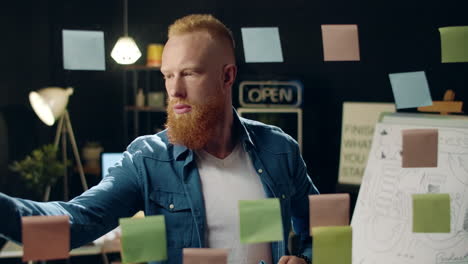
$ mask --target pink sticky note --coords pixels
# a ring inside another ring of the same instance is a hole
[[[228,256],[228,252],[226,249],[204,248],[183,248],[183,264],[227,264]]]
[[[360,61],[359,41],[358,34],[358,29],[357,25],[322,25],[323,50],[324,54],[324,61]]]
[[[29,216],[27,217],[22,217],[22,231],[23,253],[23,261],[40,260],[46,260],[65,259],[69,257],[70,245],[70,233],[69,216]]]
[[[341,194],[327,194],[313,195],[309,196],[310,230],[312,234],[312,227],[330,226],[345,226],[349,225],[350,196],[346,192]]]
[[[438,162],[438,129],[410,129],[406,130],[402,130],[402,167],[405,168],[436,167]]]

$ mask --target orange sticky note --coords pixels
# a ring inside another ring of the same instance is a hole
[[[34,216],[22,217],[22,231],[23,253],[23,261],[40,260],[48,260],[65,259],[69,257],[70,245],[70,232],[69,217],[64,215],[60,216]]]
[[[407,130],[402,130],[402,167],[406,168],[437,167],[438,159],[438,129],[409,129]]]
[[[358,32],[358,28],[356,24],[352,25],[321,25],[322,31],[323,47],[324,57],[324,61],[359,61],[360,59],[359,43]]]
[[[206,248],[183,248],[183,264],[227,264],[228,256],[228,252],[226,249]]]
[[[309,195],[310,231],[312,236],[312,227],[333,226],[345,226],[349,225],[350,197],[346,192],[341,194],[331,194]]]

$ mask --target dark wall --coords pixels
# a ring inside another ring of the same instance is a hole
[[[144,64],[147,43],[166,42],[166,27],[177,18],[190,13],[212,13],[232,29],[238,46],[236,54],[239,68],[237,83],[244,80],[282,80],[299,79],[304,85],[304,157],[311,175],[322,192],[334,192],[338,169],[342,103],[348,101],[393,102],[393,97],[387,73],[422,70],[426,71],[433,99],[441,99],[446,89],[454,89],[457,95],[456,99],[466,101],[468,96],[468,63],[441,64],[438,26],[468,25],[467,1],[385,1],[307,1],[303,0],[221,1],[212,0],[194,1],[167,1],[129,0],[129,34],[134,37],[143,53],[137,64]],[[75,94],[71,97],[69,109],[79,146],[90,140],[101,141],[107,151],[120,151],[123,146],[122,99],[122,70],[110,57],[110,52],[117,39],[122,33],[122,1],[53,0],[12,2],[1,8],[0,25],[6,41],[2,41],[2,50],[7,50],[1,60],[0,97],[0,108],[18,108],[28,114],[28,120],[14,120],[12,126],[17,126],[21,122],[28,122],[32,127],[27,132],[32,139],[25,142],[21,133],[8,134],[10,144],[21,146],[27,153],[34,147],[52,140],[55,131],[39,123],[27,103],[28,91],[51,85],[75,87]],[[65,71],[62,66],[61,43],[61,31],[65,29],[103,30],[105,35],[106,61],[107,70],[103,72],[87,71]],[[279,26],[285,63],[244,63],[240,27]],[[361,62],[323,62],[320,24],[358,24],[361,50]]]

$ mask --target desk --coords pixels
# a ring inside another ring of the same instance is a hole
[[[70,253],[70,257],[77,256],[102,255],[104,264],[109,264],[106,254],[111,253],[115,253],[120,252],[120,240],[114,240],[112,241],[106,241],[102,244],[93,244],[74,249]],[[0,252],[0,258],[22,258],[23,254],[22,246],[9,241],[5,245]]]

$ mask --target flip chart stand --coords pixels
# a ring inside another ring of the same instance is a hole
[[[433,101],[433,105],[429,106],[417,107],[418,111],[423,112],[437,112],[441,114],[442,115],[447,115],[451,113],[463,113],[462,109],[463,103],[462,101],[454,101],[455,95],[455,94],[453,90],[450,89],[445,92],[443,99],[443,101]]]

